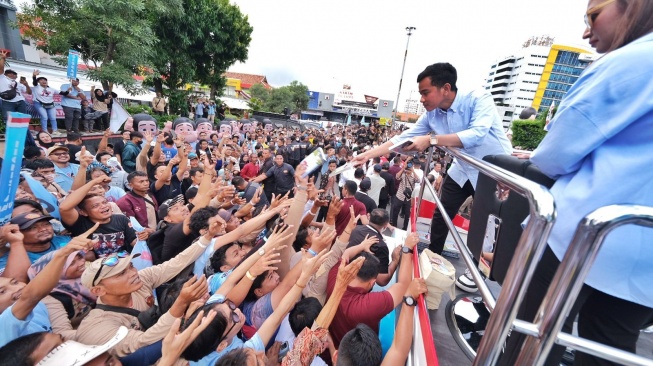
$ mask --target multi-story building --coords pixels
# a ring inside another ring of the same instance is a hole
[[[528,40],[519,52],[499,60],[492,65],[485,84],[485,89],[491,93],[501,116],[505,127],[509,127],[510,123],[518,118],[519,114],[524,108],[533,107],[540,112],[547,109],[553,103],[557,105],[584,69],[594,58],[594,54],[588,50],[572,46],[554,43],[551,37],[541,37]]]
[[[414,98],[415,91],[411,91],[410,96],[406,101],[404,107],[404,113],[414,115],[422,115],[426,111],[424,107],[420,101],[419,94],[418,94],[417,98]]]

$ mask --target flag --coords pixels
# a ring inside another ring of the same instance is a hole
[[[347,118],[345,125],[347,126],[351,124],[351,111],[348,111]]]
[[[62,220],[61,219],[58,207],[58,202],[55,196],[45,188],[43,186],[41,183],[32,178],[30,174],[26,172],[22,172],[21,175],[24,177],[30,188],[30,189],[41,205],[47,211],[50,216],[52,216],[58,220]]]
[[[553,117],[553,112],[555,108],[555,102],[552,102],[549,108],[547,116],[545,122],[545,126],[549,124],[549,123]]]
[[[365,116],[363,116],[360,123],[363,126],[367,126],[370,125],[365,122]]]
[[[110,129],[112,133],[117,133],[122,125],[130,116],[128,112],[122,107],[120,103],[114,100],[110,118]]]
[[[19,183],[20,171],[22,164],[23,152],[31,115],[15,112],[9,112],[6,127],[6,142],[3,165],[0,174],[0,226],[5,224],[10,221],[14,205],[14,201]]]

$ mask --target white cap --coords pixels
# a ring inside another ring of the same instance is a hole
[[[37,364],[37,366],[80,366],[85,364],[108,351],[126,337],[128,330],[125,326],[120,326],[117,332],[109,341],[102,345],[87,345],[73,341],[66,341],[52,351]]]

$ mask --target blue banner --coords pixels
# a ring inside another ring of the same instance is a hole
[[[67,64],[67,78],[70,79],[76,79],[77,77],[78,62],[80,54],[77,51],[73,50],[69,50],[69,52]]]
[[[9,112],[6,131],[6,145],[2,170],[0,173],[0,226],[4,225],[10,221],[18,186],[26,135],[31,117],[30,115],[16,112]]]
[[[25,179],[31,190],[33,194],[41,205],[49,214],[58,220],[62,220],[61,219],[58,207],[58,202],[55,196],[45,188],[43,186],[41,183],[32,178],[30,174],[26,172],[22,172],[21,174]]]

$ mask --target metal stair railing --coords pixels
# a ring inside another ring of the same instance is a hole
[[[542,255],[546,247],[547,240],[556,216],[553,197],[547,188],[541,185],[506,170],[471,156],[455,148],[440,148],[460,161],[469,165],[495,180],[506,185],[509,189],[523,196],[528,200],[530,217],[521,235],[500,293],[498,299],[494,298],[473,261],[471,253],[455,228],[453,223],[444,211],[440,200],[436,195],[434,198],[439,209],[459,251],[476,284],[483,299],[491,314],[487,324],[485,333],[481,340],[473,365],[491,365],[495,364],[500,354],[501,347],[504,343],[516,317],[517,311],[524,297],[528,285],[533,275],[537,261]],[[429,156],[434,152],[431,146]]]
[[[633,205],[612,205],[599,208],[586,216],[580,223],[539,309],[535,321],[531,323],[520,321],[516,322],[514,330],[531,336],[526,339],[517,360],[518,365],[543,365],[554,343],[558,343],[613,362],[626,365],[653,365],[653,360],[602,344],[561,332],[563,324],[573,305],[573,301],[567,300],[576,298],[607,235],[615,229],[625,225],[637,225],[653,228],[653,207]]]

